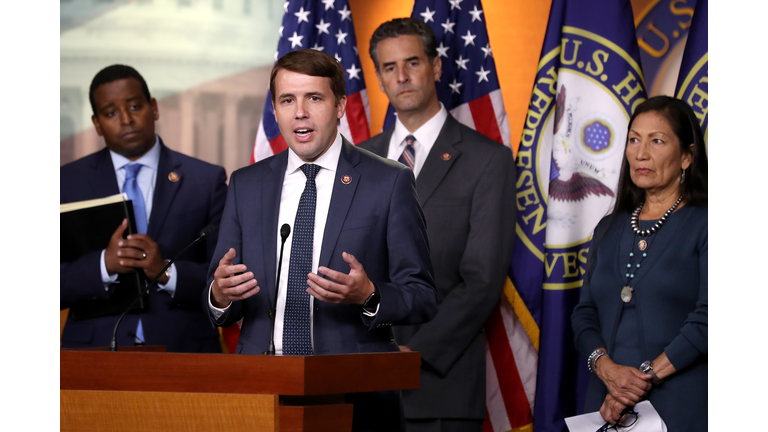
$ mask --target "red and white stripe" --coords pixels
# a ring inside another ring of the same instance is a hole
[[[500,302],[486,322],[486,398],[487,420],[483,430],[490,432],[522,431],[532,427],[538,355],[537,351],[504,294]]]
[[[339,130],[342,135],[356,145],[370,138],[370,108],[366,89],[361,90],[361,91],[348,96],[345,114],[340,123]]]
[[[510,133],[508,118],[504,106],[501,90],[495,90],[490,93],[465,104],[460,105],[452,110],[451,113],[456,119],[465,125],[482,133],[490,138],[511,148]]]

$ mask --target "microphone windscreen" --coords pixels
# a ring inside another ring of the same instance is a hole
[[[216,227],[212,225],[208,225],[202,230],[201,231],[199,235],[202,240],[202,238],[206,238],[208,237],[216,231]]]
[[[289,235],[291,230],[290,226],[286,223],[281,226],[281,230],[280,232],[282,240],[285,241]]]

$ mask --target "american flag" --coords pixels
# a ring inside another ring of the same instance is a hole
[[[279,29],[280,38],[274,60],[293,50],[310,48],[322,51],[335,57],[342,65],[345,71],[347,103],[345,116],[341,119],[340,133],[355,144],[362,142],[370,137],[370,113],[368,99],[360,61],[351,13],[347,0],[291,0],[284,3],[284,13],[282,25]],[[287,146],[281,135],[275,119],[270,94],[268,89],[262,117],[251,157],[250,164],[286,150]]]
[[[442,61],[442,76],[436,84],[439,99],[457,120],[506,146],[510,146],[510,131],[488,35],[484,13],[480,0],[416,0],[411,17],[422,20],[432,28],[436,36],[438,53]],[[501,300],[486,322],[486,417],[484,431],[531,430],[532,426],[538,353],[538,327],[508,279]],[[394,108],[389,106],[384,125],[385,130],[395,123]]]

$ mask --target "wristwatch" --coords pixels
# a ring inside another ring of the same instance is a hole
[[[375,290],[369,296],[365,301],[362,306],[362,308],[364,311],[372,314],[376,312],[380,301],[380,295],[378,289],[374,283]]]
[[[651,361],[647,360],[640,365],[639,370],[644,373],[652,375],[651,381],[653,385],[660,385],[664,381],[658,377],[653,369]]]
[[[164,275],[165,275],[167,279],[166,281],[166,285],[170,280],[172,275],[172,271],[173,267],[169,267],[169,268],[165,270]]]

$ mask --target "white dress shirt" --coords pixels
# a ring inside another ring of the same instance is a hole
[[[120,192],[122,193],[126,175],[126,165],[133,163],[138,163],[143,165],[137,176],[137,182],[143,196],[145,204],[145,210],[148,224],[152,209],[154,192],[156,184],[160,153],[159,137],[156,134],[156,140],[154,145],[149,151],[136,161],[132,161],[125,157],[110,150],[110,155],[114,168]],[[158,290],[162,290],[167,292],[173,297],[176,287],[177,279],[177,274],[175,264],[172,264],[170,268],[171,276],[166,284],[157,284]],[[102,251],[100,265],[102,280],[107,290],[109,285],[117,282],[118,274],[109,275],[106,268],[105,259],[106,249]]]
[[[277,306],[274,330],[275,351],[277,355],[282,355],[283,328],[290,261],[290,254],[293,236],[295,220],[300,199],[306,184],[306,176],[300,168],[304,163],[289,147],[287,165],[283,183],[279,213],[277,235],[275,241],[277,257],[281,246],[280,231],[279,227],[287,223],[291,228],[291,233],[285,242],[280,279],[278,283]],[[337,132],[335,140],[327,151],[312,163],[321,167],[315,178],[317,193],[313,245],[312,272],[317,274],[324,232],[329,210],[333,188],[342,147],[341,135]],[[229,307],[223,309],[217,308],[211,304],[209,294],[209,307],[216,318],[220,317]],[[310,325],[312,325],[314,297],[310,297]],[[277,267],[273,270],[277,273]]]
[[[409,135],[413,135],[416,139],[414,144],[415,158],[413,171],[416,178],[419,174],[425,162],[427,157],[437,138],[448,116],[448,112],[440,102],[440,110],[430,119],[426,122],[413,133],[409,132],[398,117],[390,141],[387,156],[387,158],[396,161],[399,159],[406,147],[405,138]]]

